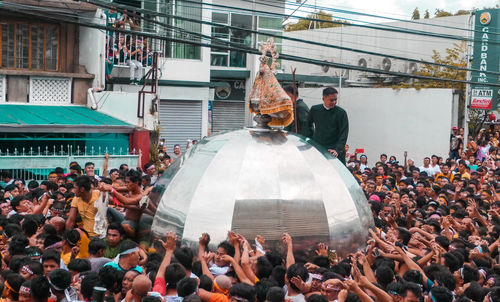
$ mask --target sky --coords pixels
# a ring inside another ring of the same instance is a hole
[[[418,6],[422,19],[426,9],[430,11],[431,18],[437,8],[453,12],[460,10],[469,10],[475,8],[491,7],[500,2],[500,0],[307,0],[303,7],[293,15],[303,16],[307,15],[307,11],[314,10],[310,6],[314,5],[333,8],[352,10],[359,12],[392,17],[402,19],[410,19],[414,9]],[[387,20],[356,16],[355,18],[371,22],[388,22]],[[287,13],[291,13],[296,6],[292,5],[287,5]],[[352,18],[352,15],[343,15],[347,18]],[[285,0],[288,2],[295,2],[295,0]]]

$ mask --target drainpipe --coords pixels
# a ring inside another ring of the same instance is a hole
[[[88,92],[88,98],[90,99],[91,103],[90,109],[91,108],[93,110],[97,110],[98,108],[97,104],[95,100],[94,92],[99,92],[104,90],[101,88],[89,88],[87,92]]]

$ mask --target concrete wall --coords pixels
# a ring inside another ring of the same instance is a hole
[[[445,48],[453,48],[453,44],[461,41],[434,37],[378,30],[354,26],[339,27],[322,29],[286,32],[285,36],[340,46],[415,59],[432,61],[433,49],[445,56]],[[283,53],[308,57],[313,59],[324,60],[331,62],[348,64],[357,66],[359,58],[365,58],[370,68],[379,68],[384,57],[380,56],[368,55],[355,52],[324,47],[287,40],[283,40]],[[468,15],[423,19],[412,22],[391,22],[382,24],[379,26],[389,26],[417,31],[423,31],[450,35],[467,36]],[[340,70],[331,68],[325,73],[320,66],[287,61],[283,61],[284,70],[290,70],[290,66],[297,67],[297,74],[323,75],[338,76]],[[391,59],[392,63],[391,71],[407,72],[407,62]],[[351,71],[349,78],[353,79],[359,76],[359,72]]]
[[[451,89],[408,89],[394,90],[390,88],[345,88],[340,91],[339,100],[339,105],[346,110],[349,118],[349,132],[348,143],[352,152],[359,148],[364,148],[370,165],[374,165],[379,159],[380,154],[385,153],[389,156],[395,155],[399,161],[403,160],[404,151],[408,151],[408,158],[414,159],[417,165],[422,165],[424,157],[435,154],[444,158],[448,157],[450,131],[452,124],[452,111],[453,95]],[[316,88],[299,89],[300,95],[309,106],[322,103],[322,89]]]
[[[145,100],[144,119],[139,119],[137,116],[138,92],[111,91],[104,91],[94,93],[98,109],[97,110],[136,126],[145,128],[149,130],[153,130],[157,124],[156,114],[151,114],[153,104],[152,95],[146,95]],[[90,99],[87,106],[91,107]]]
[[[79,64],[85,68],[86,72],[96,75],[95,76],[91,87],[104,87],[105,65],[104,66],[105,54],[105,49],[106,35],[104,31],[92,28],[80,26],[79,31]],[[104,26],[106,22],[105,16],[102,10],[98,9],[95,13],[86,14],[85,17],[94,17],[93,22]]]

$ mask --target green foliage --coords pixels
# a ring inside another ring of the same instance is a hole
[[[467,10],[459,10],[455,13],[450,12],[442,10],[443,9],[436,9],[435,13],[435,17],[437,18],[442,17],[454,16],[463,15],[468,15],[471,13]],[[426,12],[426,17],[427,15],[427,10]]]
[[[465,10],[459,10],[454,14],[455,16],[460,15],[469,15],[470,13],[469,11]]]
[[[285,31],[295,31],[312,29],[317,28],[323,28],[338,27],[344,24],[349,24],[349,22],[341,20],[334,20],[331,14],[321,10],[315,13],[307,15],[307,18],[312,19],[317,19],[321,21],[314,21],[305,19],[301,19],[297,22],[288,24],[285,27]]]
[[[453,48],[446,49],[446,56],[443,56],[434,49],[432,59],[434,63],[454,66],[464,68],[467,66],[466,59],[467,44],[464,40],[462,43],[455,43]],[[449,67],[444,67],[428,64],[424,64],[416,73],[417,75],[435,77],[445,79],[452,79],[465,80],[466,76],[466,72],[463,70],[454,69]],[[465,91],[465,84],[446,81],[426,80],[418,80],[411,83],[401,83],[402,88],[407,88],[411,87],[416,88],[418,87],[423,88],[451,88]]]
[[[429,19],[430,18],[430,14],[428,10],[425,11],[424,19]]]
[[[392,85],[392,89],[411,88],[417,89],[428,88],[451,88],[459,92],[459,121],[463,120],[463,114],[465,103],[465,98],[466,84],[454,82],[444,81],[446,79],[466,80],[466,71],[448,67],[444,67],[428,64],[424,64],[416,73],[417,75],[434,77],[443,79],[443,81],[435,80],[417,80],[401,83],[398,85]],[[467,68],[466,53],[467,55],[467,43],[463,41],[460,43],[454,43],[454,48],[446,48],[446,54],[444,57],[434,49],[432,59],[434,63],[449,65],[462,68]],[[469,109],[469,129],[471,134],[477,133],[487,119],[488,110],[479,110]]]
[[[435,14],[435,16],[436,18],[441,17],[453,16],[454,15],[450,12],[445,11],[441,9],[436,9]]]
[[[414,20],[419,20],[420,18],[420,13],[418,9],[418,7],[416,7],[412,14],[412,15],[411,19]]]

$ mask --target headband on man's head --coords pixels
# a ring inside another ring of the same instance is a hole
[[[15,290],[9,285],[8,281],[5,281],[4,283],[5,287],[6,287],[11,291],[15,293],[19,293],[19,292]]]
[[[29,294],[31,294],[31,290],[30,288],[25,286],[21,286],[20,289],[20,293]]]
[[[121,256],[127,255],[132,253],[140,251],[139,250],[139,248],[137,247],[130,249],[124,251],[118,254]]]
[[[27,266],[26,265],[22,267],[22,270],[31,275],[34,275],[33,271]]]
[[[60,242],[57,242],[47,247],[46,249],[57,248],[62,246],[62,241],[58,241]]]
[[[217,290],[224,294],[225,295],[227,295],[229,292],[229,290],[227,289],[224,290],[220,288],[215,279],[214,278],[213,284]]]

